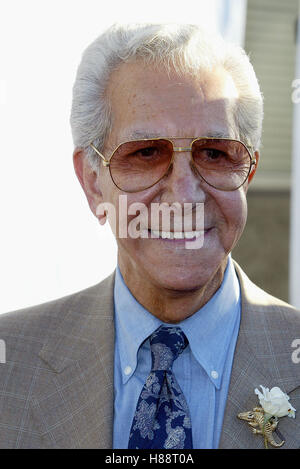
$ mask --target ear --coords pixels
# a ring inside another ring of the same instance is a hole
[[[258,165],[260,155],[258,151],[257,150],[254,154],[254,156],[256,161],[255,165],[252,165],[251,171],[249,176],[248,179],[248,185],[250,184],[256,172]]]
[[[99,178],[97,173],[91,166],[86,156],[85,152],[81,149],[75,148],[73,155],[73,163],[76,175],[84,191],[88,201],[90,208],[94,215],[98,218],[100,223],[104,225],[106,216],[105,215],[97,215],[96,211],[99,204],[103,202],[103,197],[100,188]]]

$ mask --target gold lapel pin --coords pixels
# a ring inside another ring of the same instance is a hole
[[[278,418],[287,416],[295,418],[296,409],[292,407],[289,401],[289,396],[282,391],[279,387],[274,387],[271,389],[260,386],[263,392],[260,392],[256,387],[255,392],[258,396],[261,407],[254,407],[253,410],[240,413],[236,416],[240,419],[246,421],[251,428],[253,434],[263,435],[265,448],[268,449],[268,443],[274,447],[281,447],[285,442],[279,431],[277,430],[278,422]],[[281,440],[278,444],[275,440],[273,434],[274,430],[278,434]]]

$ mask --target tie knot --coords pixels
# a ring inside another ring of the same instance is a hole
[[[179,327],[175,327],[161,326],[150,337],[150,343],[152,359],[152,371],[160,370],[164,370],[171,369],[174,361],[184,349],[187,345],[188,341],[184,333]]]

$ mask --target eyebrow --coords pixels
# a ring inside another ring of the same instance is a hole
[[[159,133],[160,132],[156,133],[150,133],[142,130],[138,130],[136,131],[135,131],[129,135],[129,138],[136,139],[160,138]]]
[[[154,133],[152,132],[150,133],[146,131],[140,130],[139,130],[132,132],[128,137],[128,138],[133,139],[143,139],[160,138],[167,137],[165,138],[170,138],[173,136],[162,135],[158,132]],[[193,136],[192,138],[202,137],[221,138],[234,138],[227,133],[229,132],[215,131],[210,131],[203,135]],[[189,139],[191,136],[186,137],[182,136],[178,136],[180,138],[184,139],[185,138]],[[177,137],[176,135],[172,137]]]

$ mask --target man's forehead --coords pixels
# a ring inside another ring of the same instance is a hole
[[[203,136],[219,138],[233,138],[237,135],[233,115],[233,106],[236,101],[236,91],[229,77],[229,84],[227,84],[228,74],[219,70],[214,74],[196,76],[167,76],[164,70],[142,69],[140,64],[125,64],[112,78],[110,89],[111,106],[114,124],[110,142],[111,146],[126,141],[140,139],[148,139],[160,137],[183,137],[190,138]]]
[[[150,64],[144,64],[140,61],[130,63],[124,63],[116,70],[111,75],[108,87],[108,95],[113,100],[115,99],[118,104],[123,100],[130,104],[135,104],[139,101],[140,97],[146,97],[152,100],[158,100],[171,98],[174,106],[179,105],[182,99],[190,105],[196,105],[225,100],[230,100],[238,98],[238,91],[230,73],[220,66],[216,66],[213,70],[208,70],[204,69],[197,72],[191,73],[187,71],[180,73],[175,70],[170,74],[164,67],[153,68]],[[178,100],[173,100],[175,95]]]

